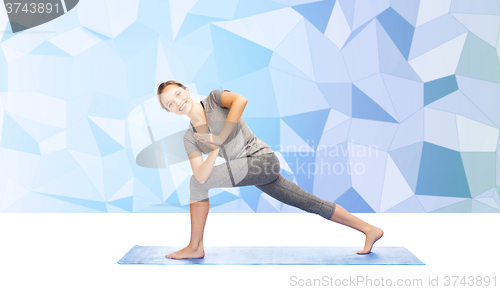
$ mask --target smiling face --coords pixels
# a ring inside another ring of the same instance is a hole
[[[166,107],[169,111],[178,115],[184,115],[188,113],[192,107],[192,100],[190,96],[190,92],[188,88],[184,89],[175,85],[169,85],[163,90],[160,96],[161,103]]]

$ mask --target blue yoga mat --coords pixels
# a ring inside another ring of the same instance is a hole
[[[358,247],[245,247],[204,247],[205,257],[197,259],[169,259],[164,256],[185,247],[183,246],[140,246],[136,245],[117,262],[120,264],[144,264],[167,265],[190,265],[194,264],[215,265],[426,265],[404,247],[373,247],[371,253],[363,255],[356,254],[356,251],[363,249]]]

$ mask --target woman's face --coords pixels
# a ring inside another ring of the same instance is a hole
[[[189,89],[184,90],[184,89],[175,85],[170,85],[165,88],[161,94],[160,99],[163,104],[169,111],[178,115],[184,115],[188,113],[192,107],[190,94]]]

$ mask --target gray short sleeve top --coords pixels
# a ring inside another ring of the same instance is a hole
[[[250,129],[242,117],[241,117],[231,133],[222,145],[218,155],[227,161],[244,157],[265,154],[273,152],[269,145],[257,137]],[[221,97],[223,92],[228,90],[215,89],[211,91],[207,97],[199,103],[204,107],[208,123],[207,133],[219,135],[222,130],[228,116],[230,109],[223,106],[221,102]],[[197,131],[191,123],[184,136],[184,146],[187,154],[197,150],[201,151],[205,154],[209,154],[211,150],[208,146],[196,139],[193,134]]]

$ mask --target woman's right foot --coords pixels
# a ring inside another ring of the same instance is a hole
[[[203,258],[205,254],[204,251],[203,247],[199,247],[196,251],[189,245],[188,246],[182,249],[167,255],[166,254],[166,258],[173,259],[188,259],[199,258]]]
[[[359,254],[367,254],[371,252],[372,247],[374,243],[382,237],[384,233],[382,229],[373,226],[370,230],[365,233],[366,237],[364,249],[355,253]]]

